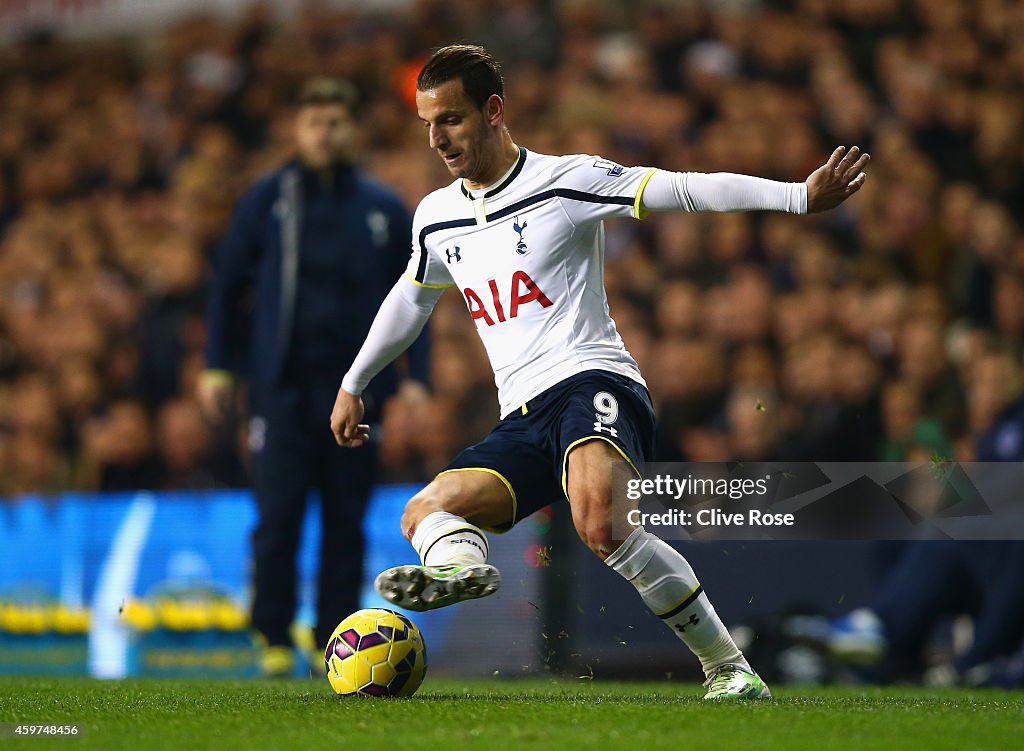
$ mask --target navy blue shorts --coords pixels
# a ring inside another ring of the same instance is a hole
[[[503,532],[541,508],[566,497],[567,456],[570,450],[584,441],[596,438],[608,441],[633,465],[654,460],[655,416],[649,393],[643,385],[627,377],[606,371],[592,370],[576,374],[548,389],[529,401],[521,410],[503,418],[483,441],[464,450],[440,473],[465,470],[483,470],[496,475],[506,484],[512,496],[510,522],[494,529]]]

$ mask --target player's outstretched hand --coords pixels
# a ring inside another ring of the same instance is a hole
[[[858,146],[853,146],[847,151],[846,147],[840,145],[832,154],[826,163],[814,171],[806,180],[807,190],[807,209],[809,214],[834,208],[859,190],[866,181],[866,174],[862,171],[870,159],[870,155],[866,153],[861,154]]]
[[[369,425],[358,422],[364,417],[364,405],[360,396],[349,393],[340,387],[330,420],[331,429],[337,442],[340,446],[354,448],[362,445],[369,440]]]

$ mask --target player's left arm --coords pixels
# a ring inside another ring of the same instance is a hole
[[[838,147],[826,163],[811,173],[804,182],[790,183],[731,173],[680,173],[657,170],[643,186],[639,202],[642,208],[641,217],[649,212],[678,210],[690,212],[706,211],[723,212],[758,210],[771,210],[795,213],[815,213],[833,208],[860,189],[867,179],[863,169],[871,158],[856,147]]]
[[[549,182],[570,221],[575,225],[609,218],[630,216],[641,218],[645,212],[640,200],[648,183],[660,170],[648,167],[626,167],[599,156],[580,154],[561,157],[554,160],[549,176]]]

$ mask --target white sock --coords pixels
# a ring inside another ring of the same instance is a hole
[[[411,542],[419,555],[423,565],[470,564],[486,562],[489,550],[486,538],[482,530],[467,522],[464,518],[445,512],[432,512],[422,519],[416,529]]]
[[[709,676],[714,669],[725,664],[737,664],[750,671],[749,665],[736,645],[698,582],[691,566],[679,552],[657,537],[638,527],[605,562],[612,568],[633,584],[648,607],[665,622],[699,659],[705,674]]]

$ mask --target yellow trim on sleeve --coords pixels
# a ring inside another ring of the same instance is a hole
[[[435,479],[449,473],[473,471],[483,472],[492,475],[500,480],[504,484],[510,495],[512,506],[512,511],[511,520],[508,526],[504,528],[484,527],[480,527],[487,531],[492,532],[501,533],[514,526],[517,520],[518,507],[516,494],[510,482],[500,473],[493,469],[484,467],[467,467],[463,468],[456,468],[444,470],[436,475]]]
[[[526,404],[523,404],[521,408],[521,414],[524,415],[528,414],[528,408]]]
[[[444,289],[455,286],[454,283],[448,284],[429,284],[418,281],[407,273],[404,275],[411,281],[415,284],[421,287],[435,289]]]
[[[641,182],[637,191],[634,203],[633,212],[633,217],[639,220],[644,219],[651,213],[642,207],[642,196],[648,182],[653,175],[657,172],[657,168],[652,168],[646,173]]]
[[[622,448],[608,438],[596,435],[582,437],[572,442],[566,449],[563,456],[563,465],[561,482],[564,495],[568,501],[567,482],[567,473],[569,453],[577,446],[583,443],[593,440],[601,440],[606,442],[612,446],[623,458],[630,466],[639,477],[641,474],[632,459],[624,452]]]

